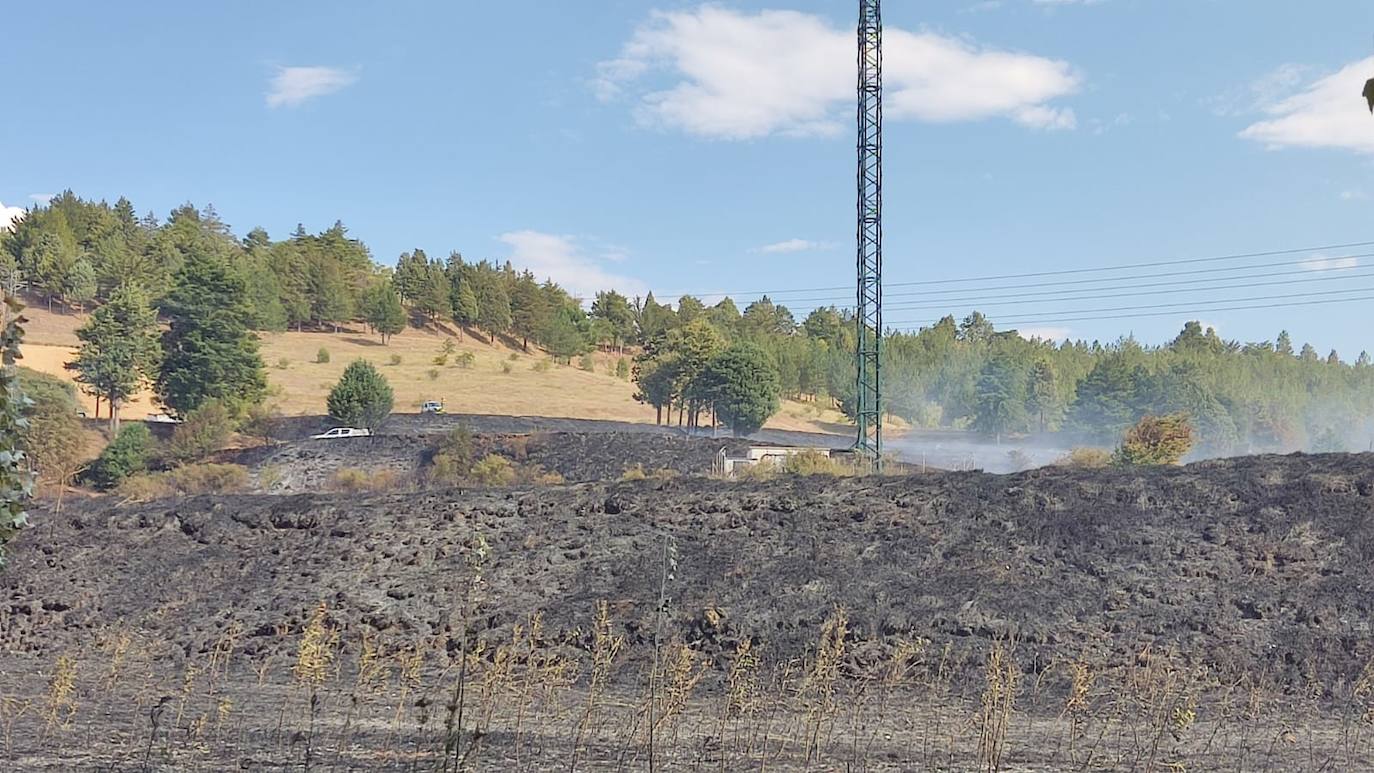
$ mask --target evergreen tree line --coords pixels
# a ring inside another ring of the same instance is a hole
[[[26,288],[52,306],[97,309],[83,329],[77,380],[114,406],[147,381],[173,411],[184,414],[208,399],[252,400],[265,383],[251,330],[330,329],[362,323],[386,341],[409,326],[450,325],[527,348],[535,344],[563,363],[594,349],[633,353],[637,399],[655,407],[660,420],[693,426],[723,410],[755,415],[782,396],[825,401],[852,413],[854,320],[834,307],[813,310],[799,323],[790,310],[764,296],[741,309],[728,296],[710,304],[689,294],[670,304],[605,290],[585,304],[552,282],[490,261],[468,262],[456,251],[441,261],[418,249],[402,254],[394,269],[380,266],[341,223],[313,236],[300,227],[285,240],[274,241],[260,228],[237,239],[212,209],[184,205],[161,222],[151,215],[137,217],[130,202],[91,202],[67,192],[28,212],[10,234],[0,232],[0,278],[9,289]],[[959,322],[950,316],[916,333],[888,332],[883,358],[885,411],[916,426],[974,429],[993,437],[1028,432],[1065,432],[1085,442],[1112,443],[1141,416],[1186,413],[1195,424],[1201,449],[1209,454],[1294,449],[1367,449],[1374,403],[1374,371],[1365,352],[1352,364],[1305,344],[1298,351],[1285,332],[1272,342],[1229,342],[1194,322],[1163,346],[1145,346],[1129,338],[1111,342],[1025,340],[975,312]],[[753,379],[740,377],[743,366],[755,370]],[[158,317],[171,328],[158,334]]]

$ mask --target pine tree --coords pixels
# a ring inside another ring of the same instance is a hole
[[[365,428],[374,432],[381,427],[390,414],[393,406],[393,391],[386,380],[369,361],[359,359],[348,366],[328,396],[327,403],[330,416],[337,422],[345,426]]]
[[[543,329],[539,331],[539,337],[545,348],[554,359],[565,364],[570,362],[571,358],[585,353],[588,349],[587,341],[582,335],[566,309],[557,311],[550,315]]]
[[[1060,405],[1056,372],[1052,363],[1048,360],[1040,360],[1032,367],[1027,390],[1027,409],[1035,418],[1040,432],[1048,432],[1050,419],[1059,411]]]
[[[186,415],[211,397],[242,404],[256,403],[265,391],[266,383],[264,367],[258,352],[258,341],[251,331],[252,312],[246,301],[243,280],[222,259],[202,251],[191,251],[177,275],[171,290],[162,302],[162,309],[171,326],[162,338],[163,358],[155,387],[163,404],[180,415]]]
[[[312,321],[320,325],[332,325],[336,333],[339,323],[347,320],[351,315],[351,301],[349,291],[339,264],[321,255],[313,255],[309,262],[307,289],[310,305]]]
[[[1003,355],[989,360],[980,373],[976,386],[974,427],[984,434],[995,437],[1000,444],[1002,435],[1024,429],[1025,421],[1026,385],[1024,373],[1010,357]]]
[[[453,317],[456,323],[462,326],[473,326],[477,324],[480,312],[479,302],[470,282],[463,282],[460,286],[458,295],[453,304]]]
[[[1279,354],[1287,356],[1292,356],[1294,352],[1290,335],[1286,330],[1282,330],[1279,335],[1276,342],[1275,349]]]
[[[124,402],[139,391],[155,374],[161,352],[156,314],[142,289],[134,284],[126,284],[117,289],[107,303],[98,308],[76,334],[82,343],[72,366],[77,373],[76,380],[90,393],[105,401],[110,410],[110,429],[112,434],[119,432],[119,411]]]
[[[437,263],[429,263],[421,269],[417,268],[418,284],[415,289],[416,295],[412,301],[416,311],[436,322],[440,315],[451,312],[450,296],[450,282],[441,265]]]
[[[406,316],[398,294],[391,282],[379,282],[370,292],[370,299],[366,313],[368,322],[381,337],[384,346],[390,337],[403,331],[406,325]]]
[[[495,337],[508,331],[511,325],[511,311],[510,300],[500,277],[492,276],[482,283],[478,300],[478,325],[489,334],[491,344],[495,342]]]
[[[394,273],[394,280],[398,293],[404,301],[413,303],[418,299],[428,278],[429,261],[423,250],[417,249],[413,252],[404,252],[398,259]]]
[[[626,297],[615,291],[598,292],[592,304],[590,317],[604,321],[612,337],[612,343],[619,351],[633,337],[635,330],[634,311]]]
[[[522,341],[522,348],[528,352],[530,338],[538,339],[541,331],[548,326],[555,311],[550,306],[544,294],[532,274],[525,272],[516,278],[511,288],[510,299],[512,324],[511,329]]]
[[[756,433],[780,407],[780,388],[775,366],[764,351],[752,343],[740,342],[714,357],[699,377],[702,384],[698,391],[714,407],[716,415],[739,437]]]
[[[96,273],[90,261],[85,258],[80,258],[74,262],[64,278],[62,294],[67,304],[77,306],[79,310],[84,310],[85,306],[96,298],[98,287]]]

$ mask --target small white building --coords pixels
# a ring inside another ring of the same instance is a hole
[[[829,458],[833,452],[829,449],[820,447],[752,446],[741,455],[730,455],[724,447],[717,453],[713,466],[713,473],[722,476],[733,476],[739,468],[761,465],[768,465],[779,468],[783,466],[788,458],[803,453],[815,453]]]

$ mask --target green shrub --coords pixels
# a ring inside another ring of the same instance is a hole
[[[628,380],[631,374],[631,371],[628,359],[624,357],[620,357],[615,364],[615,376],[622,380]]]
[[[432,364],[441,367],[445,366],[448,362],[448,355],[446,354],[436,355],[432,360]]]
[[[186,464],[197,461],[224,447],[234,428],[234,420],[225,404],[218,400],[208,400],[190,413],[181,424],[177,425],[167,445],[167,459],[177,464]]]
[[[514,482],[516,475],[513,463],[505,457],[495,454],[490,454],[475,464],[471,471],[471,478],[480,485],[487,486],[506,486]]]
[[[509,354],[508,359],[509,361],[514,362],[518,361],[520,358],[520,354],[513,352]]]
[[[89,469],[86,477],[92,485],[101,490],[107,490],[117,486],[128,477],[145,472],[154,453],[155,445],[150,430],[142,423],[124,423],[115,438],[102,452]]]
[[[277,360],[276,364],[276,368],[284,370],[288,368],[290,364],[290,360],[286,357],[282,357]]]
[[[1126,432],[1121,445],[1113,456],[1113,462],[1123,465],[1178,465],[1192,448],[1195,441],[1192,427],[1187,415],[1179,413],[1163,416],[1145,416]]]
[[[357,468],[348,467],[339,469],[333,474],[331,481],[331,487],[339,491],[352,492],[358,492],[366,490],[370,487],[370,476],[364,471]]]
[[[464,351],[457,354],[455,362],[456,365],[462,368],[467,369],[471,368],[475,360],[475,355],[469,351]]]
[[[260,439],[271,439],[275,421],[280,416],[280,411],[276,406],[263,403],[254,403],[248,410],[240,425],[240,430],[243,434]]]
[[[30,403],[24,411],[28,424],[22,431],[23,446],[41,479],[66,484],[79,470],[85,441],[71,385],[47,380],[36,380],[26,383],[25,390]]]
[[[395,366],[401,365],[403,360],[401,354],[391,354],[389,359],[390,365]]]
[[[383,424],[391,413],[394,402],[393,391],[387,381],[370,362],[360,359],[350,363],[327,398],[329,414],[334,420],[346,426],[359,427],[375,430]]]
[[[441,483],[455,483],[466,479],[472,469],[474,453],[474,440],[470,431],[463,425],[447,433],[435,449],[432,459],[431,478]]]
[[[456,345],[453,339],[447,337],[442,344],[442,350],[445,355],[454,353],[456,349]]]
[[[579,359],[579,368],[584,371],[589,372],[595,372],[595,363],[591,353],[581,355]]]
[[[513,368],[510,362],[506,361],[501,363],[502,374],[510,374],[513,372]]]
[[[330,362],[330,352],[324,347],[320,347],[317,352],[315,362],[318,364],[325,364]]]
[[[537,362],[531,367],[534,372],[545,373],[549,371],[551,367],[549,360],[545,359]]]
[[[432,368],[427,371],[427,375],[430,380],[433,381],[437,380],[440,376],[440,371]]]

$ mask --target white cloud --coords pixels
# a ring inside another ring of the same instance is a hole
[[[18,207],[6,206],[0,201],[0,230],[11,230],[14,224],[24,217],[25,213],[25,209]]]
[[[1339,198],[1344,201],[1360,201],[1367,200],[1369,197],[1365,191],[1358,189],[1344,190],[1339,194]]]
[[[45,205],[51,201],[51,199],[55,198],[55,194],[49,193],[36,193],[32,194],[29,194],[28,198],[34,201]]]
[[[833,248],[831,243],[794,238],[752,249],[750,252],[766,254],[785,254]]]
[[[1303,269],[1307,271],[1322,272],[1334,270],[1343,270],[1357,268],[1360,264],[1358,258],[1352,257],[1329,258],[1323,257],[1319,257],[1304,261],[1300,264]]]
[[[634,92],[636,118],[641,125],[677,129],[700,137],[741,140],[775,135],[832,136],[841,134],[850,123],[854,93],[854,32],[834,27],[821,17],[800,12],[773,10],[751,14],[707,4],[692,11],[657,12],[636,31],[617,59],[599,64],[596,92],[605,101]],[[1072,110],[1048,104],[1053,100],[1076,92],[1082,80],[1068,63],[1037,56],[983,48],[960,39],[887,27],[884,44],[885,111],[888,117],[938,123],[1006,118],[1037,129],[1069,129],[1077,124]],[[653,84],[645,83],[657,74],[666,79]]]
[[[499,235],[497,239],[511,247],[510,260],[517,268],[529,270],[541,279],[548,277],[577,297],[589,302],[598,290],[615,289],[630,296],[646,294],[647,286],[639,280],[607,271],[596,259],[585,255],[573,237],[550,234],[532,230],[523,230]]]
[[[357,72],[334,67],[316,66],[278,67],[276,73],[271,80],[265,101],[269,107],[295,107],[313,98],[337,92],[355,83],[358,78]]]
[[[1033,326],[1029,327],[1018,328],[1016,332],[1022,338],[1026,340],[1038,340],[1053,342],[1059,342],[1071,336],[1071,328],[1065,327],[1044,326],[1040,327]]]
[[[1249,126],[1240,133],[1241,137],[1262,143],[1270,149],[1296,147],[1341,149],[1374,155],[1374,126],[1365,101],[1360,95],[1365,82],[1374,72],[1374,56],[1347,65],[1337,72],[1318,79],[1292,94],[1292,88],[1297,87],[1293,73],[1303,74],[1304,70],[1289,65],[1287,70],[1281,67],[1275,83],[1289,86],[1290,95],[1279,98],[1276,93],[1260,108],[1270,117]]]

